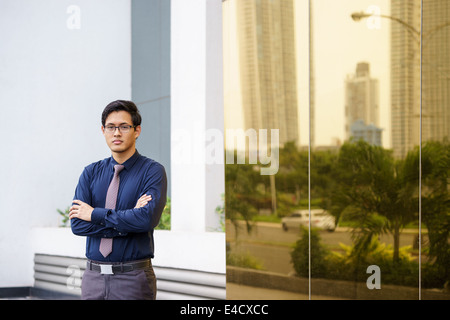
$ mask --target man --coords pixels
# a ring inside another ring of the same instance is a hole
[[[112,156],[85,167],[75,191],[75,195],[69,216],[73,233],[80,236],[87,236],[86,247],[87,267],[82,280],[82,299],[156,299],[156,281],[151,263],[154,254],[153,231],[158,223],[166,202],[167,180],[164,167],[157,162],[139,154],[135,145],[141,131],[141,117],[135,104],[131,101],[117,100],[107,105],[102,114],[102,131]]]

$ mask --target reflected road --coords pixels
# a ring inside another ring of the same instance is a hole
[[[254,257],[262,263],[264,270],[284,274],[289,274],[294,273],[290,254],[295,243],[300,237],[298,232],[294,230],[283,231],[280,223],[268,223],[260,222],[254,225],[252,231],[249,235],[246,230],[245,223],[239,222],[236,239],[236,228],[227,220],[226,227],[226,238],[233,253],[246,253]],[[341,250],[339,244],[351,245],[352,242],[350,229],[338,227],[335,232],[321,231],[319,233],[322,243],[326,245],[332,250]],[[400,246],[412,246],[416,238],[417,233],[413,232],[403,232],[400,238]],[[393,245],[393,237],[388,234],[380,236],[380,241],[389,244]]]

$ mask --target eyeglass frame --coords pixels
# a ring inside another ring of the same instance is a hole
[[[135,128],[138,126],[134,125],[119,125],[121,126],[106,125],[108,126],[104,126],[105,132],[110,133],[114,133],[117,129],[122,133],[127,133],[129,132],[131,128]],[[125,131],[122,131],[120,127],[127,127],[129,128]],[[113,129],[111,132],[110,129]]]

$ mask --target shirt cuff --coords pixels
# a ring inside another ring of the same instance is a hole
[[[91,215],[91,222],[95,224],[104,226],[105,224],[105,219],[109,209],[101,208],[94,208],[94,209]]]

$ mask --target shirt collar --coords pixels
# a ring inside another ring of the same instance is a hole
[[[133,166],[140,155],[136,148],[136,150],[135,153],[127,160],[123,163],[122,164],[126,170],[130,170]],[[114,165],[118,164],[116,160],[111,156],[111,167],[114,172]]]

